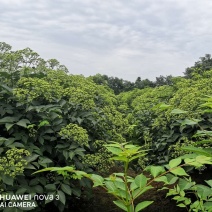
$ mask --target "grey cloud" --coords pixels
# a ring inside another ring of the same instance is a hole
[[[110,0],[106,1],[94,0],[39,0],[35,1],[31,0],[0,0],[0,25],[1,29],[0,34],[1,40],[9,43],[16,48],[24,48],[28,46],[35,49],[41,56],[46,58],[55,57],[62,62],[74,73],[81,73],[88,76],[99,72],[105,74],[121,77],[125,79],[134,80],[139,76],[152,79],[161,74],[165,74],[181,75],[187,66],[192,65],[198,58],[206,53],[210,53],[212,47],[211,38],[212,30],[211,26],[212,22],[212,2],[209,0],[196,1],[190,0],[179,1],[175,0]]]

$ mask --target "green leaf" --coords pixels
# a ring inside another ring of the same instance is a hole
[[[108,147],[106,146],[107,149],[111,152],[116,155],[118,155],[123,151],[121,149],[114,147]]]
[[[114,183],[116,187],[120,189],[125,191],[126,187],[125,189],[125,183],[124,182],[116,181]],[[125,194],[125,196],[126,196],[126,195]]]
[[[108,189],[109,194],[110,193],[114,193],[117,189],[114,184],[113,182],[108,181],[106,182],[105,183],[105,184]]]
[[[110,160],[122,161],[127,162],[128,158],[124,156],[114,156],[116,157],[111,157]]]
[[[212,136],[212,131],[202,130],[198,130],[195,136]]]
[[[177,193],[176,189],[171,189],[166,187],[160,190],[166,189],[169,189],[169,191],[166,195],[166,197],[176,195],[178,195],[178,191]]]
[[[191,200],[189,198],[185,198],[184,203],[186,205],[190,205],[191,204]]]
[[[205,202],[204,205],[205,209],[209,211],[207,212],[211,212],[212,210],[212,201],[210,202]]]
[[[58,209],[59,212],[63,212],[65,208],[65,205],[63,203],[59,202],[57,205]]]
[[[25,147],[22,143],[16,142],[15,141],[12,145],[16,147],[25,148]]]
[[[56,189],[56,185],[54,184],[48,184],[44,186],[46,187],[45,188],[48,190],[50,190],[55,191]]]
[[[141,195],[141,194],[145,192],[141,191],[141,189],[139,188],[135,189],[132,191],[132,197],[135,199]]]
[[[159,182],[165,182],[163,183],[168,184],[168,181],[166,176],[161,176],[159,177],[157,179],[157,176],[154,180],[154,181]]]
[[[166,109],[170,108],[171,106],[172,105],[168,105],[164,103],[161,103],[159,106],[159,108],[163,110]]]
[[[52,160],[48,158],[46,158],[42,159],[39,163],[51,163],[52,161]]]
[[[81,190],[78,188],[72,188],[72,191],[74,195],[80,197],[81,193]]]
[[[116,176],[120,176],[123,177],[124,175],[124,173],[112,173]]]
[[[180,178],[174,175],[169,173],[169,174],[166,175],[168,182],[170,185],[175,183],[175,182]]]
[[[70,152],[69,153],[69,158],[72,159],[73,159],[74,155],[75,157],[75,153],[76,152],[72,151]]]
[[[183,176],[188,176],[188,175],[183,168],[179,167],[172,169],[170,169],[170,172],[176,175]]]
[[[7,92],[12,93],[13,91],[13,89],[9,87],[8,86],[1,83],[0,86],[6,90]],[[3,73],[7,73],[8,74],[8,72],[2,72],[1,70],[1,75]],[[10,77],[8,75],[6,76]]]
[[[50,168],[45,168],[37,171],[33,173],[32,174],[32,175],[35,174],[47,171],[53,171],[54,167],[48,167]]]
[[[133,190],[137,189],[138,187],[135,182],[135,179],[130,185],[130,189]]]
[[[186,207],[186,205],[182,203],[181,203],[176,206],[180,207]]]
[[[113,203],[123,210],[126,211],[127,211],[127,208],[123,202],[124,201],[119,200],[115,200],[117,201],[113,201]]]
[[[66,198],[64,193],[62,192],[64,191],[58,190],[57,193],[59,196],[59,200],[64,206],[66,202]]]
[[[14,180],[15,179],[7,175],[2,175],[1,178],[3,182],[4,183],[8,185],[9,185],[13,186]]]
[[[103,185],[104,179],[104,178],[98,175],[94,174],[92,174],[91,176],[91,180],[92,179],[94,183],[94,187],[101,185]]]
[[[34,154],[33,155],[26,157],[27,162],[29,163],[36,160],[39,156],[40,155]]]
[[[53,201],[55,196],[55,191],[51,191],[46,194],[49,195],[49,197],[51,196],[52,197],[53,195],[53,198],[50,198],[46,199],[45,201],[45,205],[48,204],[48,203]]]
[[[196,161],[202,164],[212,164],[212,157],[208,157],[203,155],[200,155],[196,157]]]
[[[25,169],[37,169],[31,164],[27,164],[27,166],[25,166]]]
[[[212,196],[212,192],[211,188],[208,188],[210,187],[203,185],[199,184],[195,186],[196,190],[197,190],[197,194],[200,198],[205,200],[210,196]]]
[[[129,144],[128,144],[123,147],[127,149],[135,148],[135,145]]]
[[[171,114],[183,114],[188,112],[180,109],[175,109],[171,111]]]
[[[135,184],[140,188],[142,188],[146,186],[147,182],[147,178],[142,174],[138,175],[135,177]]]
[[[191,166],[200,167],[203,165],[201,164],[197,162],[196,162],[195,158],[185,158],[184,160],[185,164],[190,165]]]
[[[118,189],[115,194],[116,195],[122,198],[126,199],[126,192],[127,191]],[[129,194],[127,193],[128,200],[130,198]]]
[[[23,187],[19,188],[16,192],[16,195],[23,194],[27,191],[27,189]]]
[[[212,180],[207,180],[209,181],[205,181],[212,189]]]
[[[181,124],[182,125],[194,125],[198,124],[199,121],[202,121],[197,119],[193,120],[186,119],[182,121]]]
[[[120,148],[122,145],[122,147],[127,144],[126,142],[121,144],[117,142],[113,142],[113,141],[109,144],[107,144],[103,145],[107,148],[108,147],[115,147]]]
[[[172,159],[169,163],[169,167],[172,168],[177,167],[179,165],[181,165],[179,164],[183,161],[182,160],[181,158],[175,158],[177,159]]]
[[[209,144],[207,143],[211,144],[212,142],[212,140],[203,140],[195,142],[196,145],[203,144]],[[195,136],[194,135],[194,137],[195,137]]]
[[[138,212],[149,206],[149,205],[153,203],[153,201],[144,201],[140,203],[136,206],[135,211],[136,212]]]
[[[65,184],[62,184],[61,187],[62,191],[69,195],[72,195],[72,191],[70,186]]]
[[[156,177],[160,174],[164,172],[165,172],[165,171],[164,167],[160,166],[150,166],[146,168],[145,169],[145,170],[150,171],[151,175],[154,177]]]
[[[25,128],[27,128],[27,124],[30,124],[30,121],[27,119],[22,119],[16,123],[16,125],[21,126]]]
[[[34,186],[39,184],[39,182],[38,178],[33,178],[31,181],[30,179],[29,186]]]
[[[61,149],[67,149],[67,147],[69,147],[70,144],[63,143],[65,144],[60,144],[56,145],[55,149],[56,148]],[[71,147],[73,145],[70,146]],[[74,149],[75,149],[75,148],[74,147]],[[69,149],[70,149],[70,148],[69,148]]]
[[[63,98],[62,101],[61,99],[59,103],[60,105],[62,107],[67,103]]]
[[[149,186],[147,186],[142,189],[140,189],[140,188],[133,191],[132,194],[133,198],[136,199],[137,198],[144,193],[149,190],[153,188],[150,184]]]
[[[58,167],[46,168],[46,170],[52,169],[50,170],[52,171],[66,171],[73,172],[74,168],[70,166],[65,166],[67,167]]]
[[[14,124],[12,123],[6,123],[5,126],[8,132],[11,128],[12,128]]]
[[[37,185],[33,187],[35,189],[36,193],[43,194],[43,187],[39,185]]]
[[[67,153],[69,152],[65,150],[64,149],[63,154],[66,160],[68,160],[69,154]]]
[[[13,123],[19,118],[15,117],[12,117],[9,116],[5,117],[1,119],[0,120],[0,124],[3,123],[4,124],[9,123]]]
[[[13,139],[10,139],[6,140],[4,144],[5,144],[5,146],[9,147],[12,143],[13,145],[13,143],[15,139],[11,138]]]
[[[130,162],[138,158],[142,157],[146,155],[146,153],[142,153],[137,155],[136,155],[130,158],[129,160]]]
[[[80,125],[83,121],[84,120],[78,117],[77,120],[78,124]]]
[[[194,184],[193,182],[189,182],[189,181],[182,178],[180,178],[178,184],[181,190],[186,190],[192,187]]]
[[[46,120],[44,120],[40,122],[38,126],[38,128],[49,125],[49,122]],[[50,133],[48,131],[44,131],[44,133]],[[52,130],[50,129],[47,130],[51,130],[52,133]]]
[[[75,143],[70,144],[72,145],[68,144],[67,146],[68,148],[68,145],[70,150],[75,149],[78,147],[79,147],[79,145]],[[58,144],[57,146],[59,146]]]

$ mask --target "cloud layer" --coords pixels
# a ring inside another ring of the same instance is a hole
[[[174,0],[109,0],[105,1],[95,0],[25,0],[0,0],[0,35],[1,41],[7,42],[16,49],[29,47],[36,51],[44,58],[55,58],[68,67],[70,72],[74,74],[82,74],[86,76],[93,75],[97,73],[106,74],[110,76],[115,76],[134,81],[137,77],[153,79],[157,76],[173,74],[174,76],[181,75],[185,68],[192,65],[197,61],[199,57],[211,52],[212,46],[211,38],[212,32],[212,2],[208,0],[195,1],[191,0],[178,1]]]

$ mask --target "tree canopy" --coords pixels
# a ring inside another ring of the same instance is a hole
[[[54,199],[49,202],[63,211],[72,195],[81,196],[81,187],[91,188],[91,184],[85,179],[80,179],[79,183],[75,183],[79,176],[66,174],[65,177],[50,173],[40,173],[36,176],[31,174],[36,170],[53,166],[62,167],[71,165],[79,170],[94,173],[106,172],[115,164],[110,159],[112,154],[104,147],[108,142],[113,141],[120,143],[130,142],[141,147],[147,153],[137,158],[131,168],[137,171],[143,169],[148,165],[165,164],[176,156],[184,154],[180,147],[190,144],[194,145],[197,140],[204,141],[211,138],[212,123],[211,110],[203,110],[201,105],[205,100],[209,101],[212,91],[212,81],[211,58],[208,54],[188,70],[183,77],[163,76],[157,77],[155,82],[139,77],[133,82],[114,77],[98,74],[88,77],[70,74],[65,66],[55,59],[44,60],[35,52],[29,48],[13,51],[11,46],[3,42],[0,45],[0,150],[1,154],[0,161],[0,188],[3,193],[20,194],[59,194],[61,198],[58,202]],[[39,203],[38,208],[43,211],[48,201]],[[196,139],[198,133],[202,134]]]

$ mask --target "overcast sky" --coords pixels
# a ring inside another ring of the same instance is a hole
[[[14,51],[22,48],[29,47],[38,53],[42,58],[46,59],[55,58],[68,67],[70,73],[75,74],[82,74],[86,76],[93,75],[100,73],[133,81],[139,76],[143,79],[147,78],[154,80],[156,76],[163,75],[170,75],[177,76],[182,75],[186,67],[192,66],[200,57],[212,52],[212,0],[0,0],[0,40],[13,46]]]

